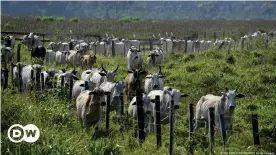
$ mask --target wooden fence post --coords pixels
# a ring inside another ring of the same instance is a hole
[[[171,155],[175,154],[173,153],[174,145],[174,133],[173,135],[174,131],[174,100],[171,100],[170,111],[170,139],[169,150],[169,154]]]
[[[106,128],[105,132],[108,133],[109,129],[109,125],[110,111],[110,94],[111,93],[107,92],[105,94],[107,98],[106,109]]]
[[[8,86],[8,76],[9,70],[5,67],[2,71],[4,75],[5,81],[3,88],[6,89]]]
[[[34,70],[32,68],[31,73],[31,78],[32,84],[29,91],[30,95],[31,95],[31,91],[34,89],[33,80],[35,84],[36,84],[35,81],[34,74]],[[36,85],[35,85],[35,86],[36,86]]]
[[[88,81],[85,81],[84,88],[85,90],[89,90],[89,88]]]
[[[215,31],[214,33],[214,40],[215,42],[217,38],[216,33]]]
[[[63,98],[64,89],[65,77],[63,76],[61,76],[61,80],[60,91],[60,96],[62,96]]]
[[[35,77],[36,91],[39,91],[40,89],[40,73],[36,73]]]
[[[22,78],[21,69],[21,65],[19,62],[17,66],[18,72],[18,84],[19,88],[18,86],[18,92],[21,93],[22,93]],[[19,51],[20,51],[20,50],[19,49]]]
[[[251,119],[252,117],[252,127],[253,131],[254,145],[260,145],[260,138],[258,130],[258,118],[257,114],[252,114]]]
[[[21,44],[18,44],[17,49],[17,62],[20,62],[20,56]]]
[[[42,39],[43,45],[44,46],[45,39],[44,41],[45,34],[41,35],[43,36],[43,41]]]
[[[224,148],[225,150],[225,143],[226,135],[225,122],[224,115],[222,114],[220,114],[220,128],[222,141],[222,145]]]
[[[10,68],[11,73],[10,71],[11,74],[11,78],[12,90],[16,89],[13,87],[15,87],[14,83],[14,79],[13,81],[14,78],[13,75],[13,71],[14,65],[15,64],[11,63]]]
[[[112,43],[112,56],[115,57],[115,44],[113,40]]]
[[[44,83],[44,74],[42,72],[40,76],[41,80],[41,90],[44,90],[44,86],[45,88]]]
[[[155,123],[156,127],[155,126],[156,130],[156,132],[155,130],[156,134],[157,144],[157,149],[161,147],[162,145],[161,129],[161,125],[159,124],[161,124],[160,117],[160,96],[158,95],[156,96],[155,97],[155,106],[156,118],[155,116],[156,121],[155,119],[156,125]]]
[[[209,132],[209,141],[210,151],[210,155],[213,155],[214,153],[213,149],[214,141],[214,109],[212,106],[210,109],[209,107],[208,116]]]
[[[154,50],[153,49],[153,43],[151,39],[149,38],[150,51]]]
[[[123,91],[120,95],[121,107],[121,114],[124,115],[124,102]]]
[[[144,56],[146,51],[145,48],[145,44],[143,42],[143,50]]]
[[[143,143],[145,139],[144,126],[144,113],[142,97],[142,89],[138,88],[137,90],[136,88],[136,96],[137,108],[138,124],[138,132],[139,144],[142,144]]]
[[[68,99],[71,100],[72,99],[72,95],[73,83],[73,78],[71,75],[69,83],[69,88]]]
[[[194,115],[193,104],[189,104],[189,119],[188,117],[189,123],[189,139],[191,142],[192,134],[191,134],[193,131],[193,121]],[[191,145],[189,147],[189,153],[192,154],[193,154],[193,149]]]

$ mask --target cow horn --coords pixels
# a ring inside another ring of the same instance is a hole
[[[161,74],[161,65],[159,65],[159,73],[157,74]]]
[[[117,64],[117,66],[115,70],[112,72],[117,72],[118,68],[119,68],[119,64]]]
[[[107,73],[107,72],[103,66],[103,62],[101,65],[102,70],[106,73]]]

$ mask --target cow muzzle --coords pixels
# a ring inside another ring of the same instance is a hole
[[[230,106],[230,110],[234,110],[235,108],[235,106]]]
[[[147,109],[146,114],[149,115],[150,113],[149,109],[148,111]]]
[[[154,88],[157,89],[158,87],[158,85],[154,85]]]

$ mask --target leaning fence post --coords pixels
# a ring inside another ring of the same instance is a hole
[[[187,40],[188,38],[185,39],[185,44],[184,53],[187,53]]]
[[[171,155],[173,155],[174,139],[174,133],[173,135],[174,131],[174,100],[171,100],[170,111],[170,138],[169,153]]]
[[[224,115],[222,114],[220,114],[220,128],[222,140],[222,144],[225,150],[225,141],[226,137],[225,122]]]
[[[144,113],[143,109],[142,96],[142,91],[139,87],[137,90],[136,88],[136,96],[137,108],[138,124],[138,132],[139,144],[142,144],[143,143],[145,139],[144,126]]]
[[[209,132],[209,138],[210,154],[212,155],[214,154],[213,150],[214,138],[214,109],[212,106],[210,109],[209,107],[208,116]]]
[[[214,41],[216,41],[216,36],[217,38],[216,33],[216,32],[214,32]]]
[[[17,62],[20,62],[20,56],[21,44],[18,44],[17,49]]]
[[[105,132],[108,133],[109,129],[109,123],[110,109],[110,94],[111,93],[107,92],[105,94],[107,98],[106,109],[106,128]]]
[[[162,144],[161,129],[161,127],[160,123],[161,125],[160,116],[160,96],[158,95],[156,96],[155,97],[155,109],[156,115],[155,119],[156,125],[156,129],[155,133],[156,131],[157,144],[157,148],[160,148]]]
[[[254,145],[260,145],[260,138],[258,130],[258,118],[257,114],[252,114],[251,118],[252,118],[253,135],[254,141]]]
[[[40,78],[41,76],[41,82],[40,80],[41,84],[41,90],[44,90],[44,86],[45,88],[44,83],[44,73],[41,73]]]

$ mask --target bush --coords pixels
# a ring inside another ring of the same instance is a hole
[[[73,22],[78,22],[80,20],[78,18],[74,17],[75,18],[71,18],[70,21]]]
[[[43,21],[54,21],[54,17],[50,16],[49,17],[45,16],[40,19]]]
[[[56,17],[55,20],[56,21],[62,22],[66,20],[65,19],[64,17]]]
[[[41,21],[43,19],[39,16],[37,16],[33,19],[36,21]]]
[[[122,18],[118,21],[128,23],[136,22],[140,21],[140,19],[136,17],[124,17],[126,18]]]

